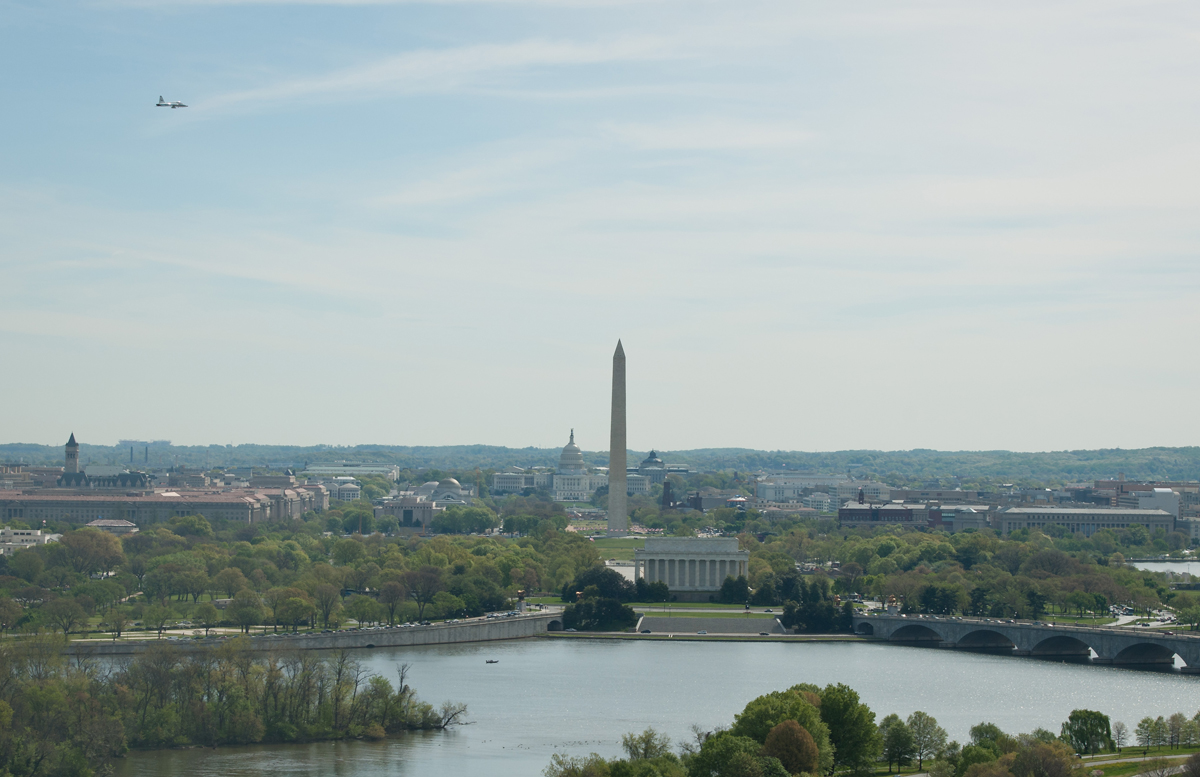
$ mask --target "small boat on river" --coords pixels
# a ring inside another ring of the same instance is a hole
[[[489,664],[493,664],[498,663],[498,660],[492,659],[488,659],[485,663]]]

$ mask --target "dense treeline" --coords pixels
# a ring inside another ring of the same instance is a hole
[[[119,636],[137,622],[158,633],[183,621],[206,631],[221,624],[247,630],[264,624],[275,629],[334,628],[352,619],[362,625],[469,616],[508,609],[519,591],[554,590],[600,561],[593,544],[545,519],[533,525],[531,536],[513,539],[474,536],[394,537],[329,532],[329,526],[351,520],[355,510],[370,509],[357,503],[288,524],[214,524],[199,516],[182,516],[121,538],[92,529],[64,525],[61,541],[0,558],[0,629],[34,633],[53,631],[69,633],[99,626]]]
[[[670,739],[652,729],[622,737],[625,758],[605,759],[594,753],[584,758],[555,754],[543,773],[547,777],[787,777],[842,773],[856,776],[870,774],[885,762],[888,767],[913,765],[934,777],[1079,777],[1085,772],[1075,754],[1120,749],[1111,732],[1125,737],[1124,723],[1111,724],[1107,715],[1091,710],[1073,710],[1058,735],[1041,728],[1027,734],[1010,735],[986,721],[971,728],[967,744],[949,741],[946,732],[931,715],[917,710],[904,719],[893,713],[876,722],[876,714],[845,684],[830,684],[823,689],[808,683],[752,699],[728,727],[709,732],[693,725],[693,738],[672,750]],[[1181,714],[1172,717],[1181,731],[1199,730],[1200,712],[1190,721]],[[1183,764],[1183,777],[1200,777],[1199,753]],[[1148,773],[1161,777],[1174,772],[1165,761],[1147,762]],[[1158,718],[1164,732],[1175,730]],[[1155,721],[1148,718],[1141,725],[1155,727]]]
[[[1042,452],[985,451],[882,451],[866,450],[829,452],[763,451],[748,449],[701,449],[659,452],[664,461],[704,471],[747,471],[792,469],[811,472],[848,473],[857,478],[884,478],[895,487],[916,486],[954,474],[956,484],[973,487],[1010,483],[1039,487],[1114,477],[1119,471],[1135,479],[1174,480],[1200,480],[1200,447],[1159,448],[1111,449]],[[306,462],[338,460],[394,463],[408,472],[405,479],[421,482],[452,474],[463,482],[476,482],[474,472],[484,476],[509,466],[557,466],[561,447],[515,449],[498,446],[400,446],[368,445],[344,447],[247,445],[151,446],[149,466],[160,467],[180,464],[194,470],[216,467],[303,467]],[[0,460],[52,466],[62,463],[62,448],[58,445],[13,443],[0,445]],[[129,448],[94,445],[83,442],[80,449],[82,463],[121,465],[129,462]],[[607,466],[607,451],[584,451],[585,460],[592,466]],[[138,449],[133,466],[143,465],[143,451]],[[631,452],[629,461],[638,461],[642,452]]]
[[[159,632],[184,620],[194,628],[270,626],[275,629],[334,628],[351,620],[363,625],[470,616],[509,608],[519,593],[555,591],[566,601],[607,599],[569,612],[586,629],[628,622],[628,603],[670,601],[671,593],[662,583],[630,583],[601,565],[597,545],[565,528],[561,506],[531,498],[509,497],[494,513],[482,505],[462,511],[525,533],[514,537],[447,534],[429,537],[344,534],[348,527],[371,532],[369,503],[351,503],[287,524],[228,524],[185,515],[121,538],[91,529],[60,523],[61,541],[0,558],[0,631],[69,633],[102,627],[117,636],[138,623]],[[1102,530],[1089,538],[1048,529],[1048,533],[1021,531],[1002,539],[987,531],[953,534],[887,528],[844,530],[831,521],[763,522],[755,513],[721,509],[704,515],[661,513],[685,534],[696,521],[738,535],[742,547],[751,553],[747,578],[724,581],[718,601],[782,607],[787,625],[807,632],[844,629],[845,601],[855,595],[897,599],[907,612],[1037,618],[1050,614],[1106,615],[1110,605],[1127,605],[1145,611],[1166,606],[1175,610],[1181,622],[1200,625],[1200,595],[1170,588],[1163,574],[1139,571],[1123,563],[1126,556],[1170,545],[1174,535],[1155,536],[1140,527],[1119,531]]]
[[[834,561],[841,565],[833,574],[835,593],[897,598],[906,612],[956,613],[1002,617],[1040,618],[1052,610],[1068,615],[1107,614],[1109,605],[1127,605],[1145,611],[1169,604],[1183,622],[1195,625],[1200,621],[1200,596],[1170,589],[1161,574],[1140,571],[1125,564],[1123,552],[1139,547],[1147,532],[1139,526],[1125,533],[1102,529],[1089,539],[1076,534],[1055,536],[1021,530],[1001,539],[989,531],[954,534],[879,530],[873,533],[823,531],[816,526],[762,537],[742,536],[743,546],[751,550],[749,586],[756,604],[779,604],[790,598],[786,590],[796,562],[819,564]]]
[[[159,645],[118,665],[63,658],[60,639],[41,637],[0,644],[0,775],[16,777],[88,777],[131,748],[285,742],[365,737],[378,739],[399,731],[441,729],[461,722],[466,707],[446,702],[439,709],[419,700],[406,682],[407,667],[400,667],[397,683],[370,673],[344,651],[326,657],[310,652],[262,657],[237,640],[205,652],[190,653]]]

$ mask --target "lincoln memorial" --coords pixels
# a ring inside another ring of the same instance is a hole
[[[749,551],[739,550],[737,538],[646,538],[644,549],[635,550],[635,578],[642,577],[648,582],[665,582],[673,594],[692,592],[692,596],[678,596],[681,601],[691,600],[706,601],[708,594],[719,590],[726,577],[748,576]],[[694,595],[704,593],[702,598]]]

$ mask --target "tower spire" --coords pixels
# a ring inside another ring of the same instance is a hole
[[[627,447],[626,432],[626,359],[621,342],[619,339],[613,358],[609,472],[609,494],[607,516],[608,536],[625,536],[628,532],[626,451]]]

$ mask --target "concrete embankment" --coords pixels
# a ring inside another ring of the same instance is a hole
[[[721,617],[668,617],[644,616],[637,627],[638,631],[649,630],[653,633],[665,633],[694,634],[700,631],[706,631],[713,634],[759,634],[763,632],[770,634],[782,634],[787,633],[776,618],[748,617],[725,618]]]
[[[561,616],[555,613],[469,621],[458,623],[326,633],[251,637],[247,642],[252,650],[277,651],[331,649],[362,649],[478,642],[526,638],[546,633],[550,629],[561,629]],[[105,642],[75,641],[65,647],[66,652],[76,655],[117,655],[139,653],[156,644],[166,644],[182,650],[197,651],[211,648],[226,643],[228,639],[211,638],[166,641],[152,640]]]

